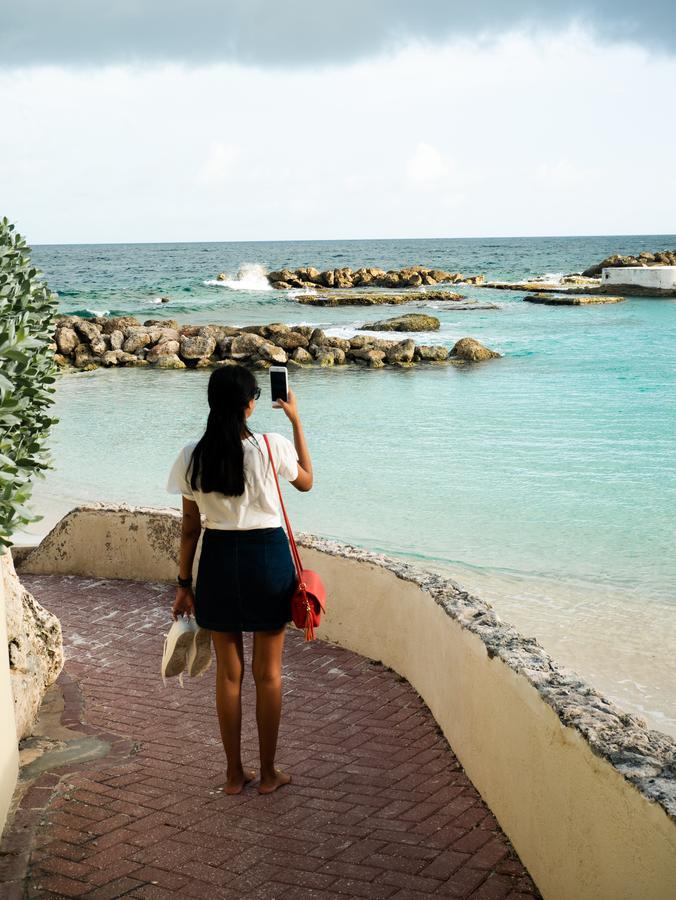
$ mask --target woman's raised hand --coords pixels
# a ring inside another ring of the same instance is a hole
[[[277,400],[278,404],[282,408],[289,420],[293,423],[299,421],[299,412],[297,406],[296,395],[290,387],[288,390],[288,397],[287,401],[282,400],[281,398]]]

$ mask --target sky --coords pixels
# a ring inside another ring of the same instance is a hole
[[[226,2],[110,2],[104,10],[78,0],[25,0],[4,10],[0,34],[0,102],[6,127],[0,128],[0,214],[11,218],[30,243],[332,239],[591,234],[675,233],[676,197],[676,122],[668,107],[676,78],[676,6],[647,1],[639,8],[624,2],[489,2],[472,4],[426,0],[343,1],[339,9],[305,0]]]

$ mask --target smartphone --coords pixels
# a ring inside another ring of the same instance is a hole
[[[286,367],[282,366],[272,366],[269,368],[270,376],[272,405],[275,409],[280,407],[276,400],[281,399],[286,402],[288,399],[288,371]]]

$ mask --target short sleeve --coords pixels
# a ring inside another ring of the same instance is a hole
[[[186,475],[187,466],[189,457],[184,446],[177,456],[170,470],[166,485],[167,492],[175,494],[180,494],[192,500],[196,500],[194,494]]]
[[[298,456],[294,444],[281,434],[274,433],[270,435],[272,448],[277,473],[289,481],[295,481],[299,473]]]

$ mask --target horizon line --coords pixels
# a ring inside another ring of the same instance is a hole
[[[63,242],[42,242],[36,243],[28,242],[25,233],[16,228],[32,248],[39,247],[133,246],[155,246],[177,244],[282,244],[307,243],[351,243],[417,241],[423,242],[436,241],[489,240],[536,240],[576,238],[580,239],[595,238],[641,238],[645,237],[664,238],[676,238],[676,233],[625,233],[607,234],[603,233],[591,234],[508,235],[477,235],[449,237],[413,237],[381,238],[366,237],[356,238],[310,238],[276,239],[184,240],[142,241],[106,241],[84,242],[77,241]]]

